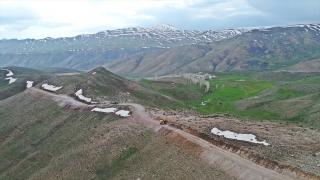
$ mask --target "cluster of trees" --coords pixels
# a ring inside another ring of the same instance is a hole
[[[200,87],[205,86],[205,92],[208,92],[210,87],[210,82],[206,81],[204,78],[197,77],[196,78],[194,74],[188,73],[186,74],[181,75],[186,79],[187,79],[190,84],[200,84]]]

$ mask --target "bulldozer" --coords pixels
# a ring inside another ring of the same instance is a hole
[[[173,124],[172,120],[169,118],[165,118],[163,119],[162,119],[158,122],[162,125],[167,124],[168,123]]]

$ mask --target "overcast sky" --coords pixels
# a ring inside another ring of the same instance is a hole
[[[230,28],[262,26],[283,26],[295,24],[320,23],[320,0],[129,0],[93,0],[89,1],[73,0],[38,0],[34,1],[28,0],[19,1],[9,0],[0,0],[0,39],[7,38],[7,39],[14,38],[22,39],[27,38],[33,38],[38,39],[48,37],[70,37],[82,34],[96,33],[103,30],[111,30],[119,28],[132,27],[136,26],[147,27],[159,24],[170,24],[180,29],[197,30],[216,30]]]

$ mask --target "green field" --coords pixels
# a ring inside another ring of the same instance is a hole
[[[210,81],[210,89],[206,94],[204,86],[200,87],[199,84],[189,84],[182,78],[170,78],[162,79],[157,81],[145,80],[139,81],[154,91],[164,94],[180,102],[179,106],[173,108],[186,108],[193,109],[204,114],[224,114],[233,116],[239,118],[251,118],[263,120],[290,121],[301,123],[301,125],[316,126],[320,126],[319,119],[320,115],[319,112],[320,108],[318,105],[320,101],[320,77],[319,73],[297,73],[293,74],[285,72],[273,72],[275,73],[261,74],[248,73],[247,75],[241,74],[221,74],[215,79]],[[168,108],[172,108],[170,105]]]
[[[197,104],[192,104],[195,109],[201,112],[209,114],[214,113],[226,113],[228,112],[233,113],[237,112],[237,107],[236,109],[235,102],[237,101],[255,96],[262,91],[275,85],[271,82],[258,81],[251,78],[245,76],[233,75],[223,75],[210,82],[210,86],[211,92],[209,92],[202,97],[202,102],[207,105],[201,105],[200,106],[201,102]]]

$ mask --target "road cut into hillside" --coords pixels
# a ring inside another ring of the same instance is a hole
[[[48,97],[57,102],[60,107],[78,108],[91,108],[95,106],[93,105],[88,105],[74,99],[73,98],[63,94],[55,94],[35,87],[31,87],[26,90],[25,93],[28,93],[36,97]]]
[[[168,125],[160,125],[158,121],[152,118],[142,105],[131,103],[122,103],[121,105],[128,105],[134,108],[132,115],[130,118],[140,124],[152,129],[160,135],[170,139],[185,148],[190,150],[195,153],[205,162],[213,166],[219,168],[227,174],[232,177],[243,180],[282,180],[299,179],[318,180],[319,178],[315,176],[305,176],[292,171],[284,169],[279,172],[278,169],[269,169],[254,162],[242,157],[238,154],[219,147],[193,134]],[[56,94],[33,87],[23,92],[37,97],[48,97],[52,99],[62,107],[78,109],[88,109],[88,110],[97,105],[88,105],[78,101],[66,95],[60,94]]]
[[[280,173],[275,170],[269,169],[265,167],[259,165],[251,161],[240,156],[240,155],[221,148],[201,138],[184,131],[168,125],[160,125],[158,121],[154,120],[146,111],[144,107],[138,104],[128,103],[123,103],[119,105],[130,105],[134,107],[133,115],[132,118],[148,128],[151,128],[159,134],[168,137],[182,146],[193,151],[198,154],[201,159],[211,165],[215,166],[219,168],[227,174],[237,179],[246,180],[261,180],[265,180],[269,179],[276,180],[303,179],[308,180],[312,179],[316,180],[320,179],[320,178],[312,175],[310,176],[302,174],[297,174],[296,172],[289,169],[283,169]]]

